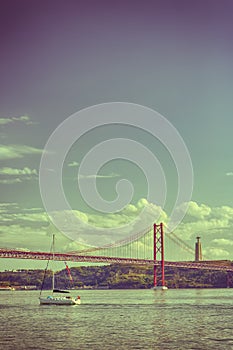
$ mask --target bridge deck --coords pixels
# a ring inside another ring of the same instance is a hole
[[[51,260],[54,258],[54,260],[59,261],[87,262],[106,263],[113,263],[130,264],[158,266],[160,265],[160,261],[156,261],[151,259],[127,258],[116,257],[83,255],[74,253],[54,253],[54,257],[52,253],[48,252],[37,252],[16,250],[4,249],[0,249],[0,258],[28,259],[37,260]],[[165,266],[170,267],[188,268],[195,269],[201,269],[221,271],[226,271],[233,272],[233,267],[231,264],[223,263],[222,262],[217,264],[215,260],[214,264],[210,261],[207,262],[203,261],[198,262],[186,261],[181,261],[177,262],[171,261],[165,261]]]

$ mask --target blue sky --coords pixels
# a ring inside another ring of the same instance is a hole
[[[118,101],[138,104],[154,109],[171,122],[183,138],[191,156],[194,174],[194,184],[189,213],[185,220],[177,229],[179,234],[192,245],[198,232],[205,243],[208,256],[215,258],[233,258],[231,253],[233,196],[232,183],[233,179],[232,146],[233,47],[232,38],[233,32],[232,17],[233,3],[229,0],[217,1],[213,0],[195,1],[103,1],[17,1],[11,0],[2,5],[0,27],[1,32],[0,85],[0,113],[1,143],[0,150],[1,166],[0,170],[1,206],[1,246],[44,250],[49,240],[46,226],[48,222],[40,195],[38,179],[40,159],[46,142],[51,134],[66,118],[80,110],[97,104]],[[174,164],[158,142],[144,132],[138,133],[132,128],[110,126],[87,133],[74,145],[67,156],[64,169],[64,188],[73,209],[88,216],[87,220],[92,220],[93,213],[76,191],[74,180],[84,154],[100,141],[115,137],[125,137],[142,142],[147,147],[160,159],[168,185],[168,201],[163,209],[167,216],[174,200],[177,179]],[[113,200],[116,194],[115,185],[117,179],[127,178],[134,183],[134,196],[131,203],[136,209],[141,199],[146,197],[146,181],[142,171],[134,165],[121,160],[116,160],[102,168],[96,183],[106,200]],[[97,221],[107,224],[108,218],[100,214]]]

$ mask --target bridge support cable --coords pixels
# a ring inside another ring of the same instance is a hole
[[[177,235],[176,235],[173,230],[172,232],[166,232],[166,237],[167,237],[177,245],[182,248],[182,249],[188,253],[193,256],[194,252],[192,247],[186,242],[183,240]],[[202,255],[202,260],[212,260],[209,257],[205,256]]]
[[[88,248],[77,251],[72,251],[68,252],[68,254],[87,255],[90,253],[91,255],[95,252],[96,253],[97,251],[99,255],[108,255],[116,256],[117,250],[118,247],[118,250],[123,247],[128,247],[126,248],[129,252],[129,255],[132,256],[134,250],[135,256],[137,252],[137,241],[141,238],[146,235],[151,231],[151,227],[149,227],[144,230],[136,234],[134,234],[128,237],[118,241],[116,241],[112,243],[107,244],[101,247],[88,247]],[[108,254],[106,253],[109,252]]]
[[[160,225],[154,224],[154,262],[156,262],[157,262],[158,254],[160,255],[161,278],[161,287],[165,287],[165,269],[164,250],[164,238],[163,223],[158,224]],[[154,287],[155,289],[158,285],[157,264],[155,263],[154,266]]]
[[[173,232],[168,233],[167,231],[166,236],[167,237],[176,244],[184,250],[190,254],[193,255],[193,248],[190,246],[184,241]]]

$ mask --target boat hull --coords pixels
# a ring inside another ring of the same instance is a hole
[[[81,302],[79,298],[74,298],[58,297],[51,296],[47,297],[41,297],[39,298],[41,306],[42,305],[79,305]]]
[[[165,286],[157,286],[152,288],[155,290],[166,290],[169,288]]]

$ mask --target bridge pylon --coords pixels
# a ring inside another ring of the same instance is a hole
[[[165,269],[164,250],[164,238],[163,223],[159,223],[161,224],[154,224],[154,261],[157,262],[158,254],[160,255],[160,259],[161,273],[161,285],[158,285],[157,265],[156,263],[154,266],[154,289],[160,289],[164,290],[168,288],[165,285]]]

